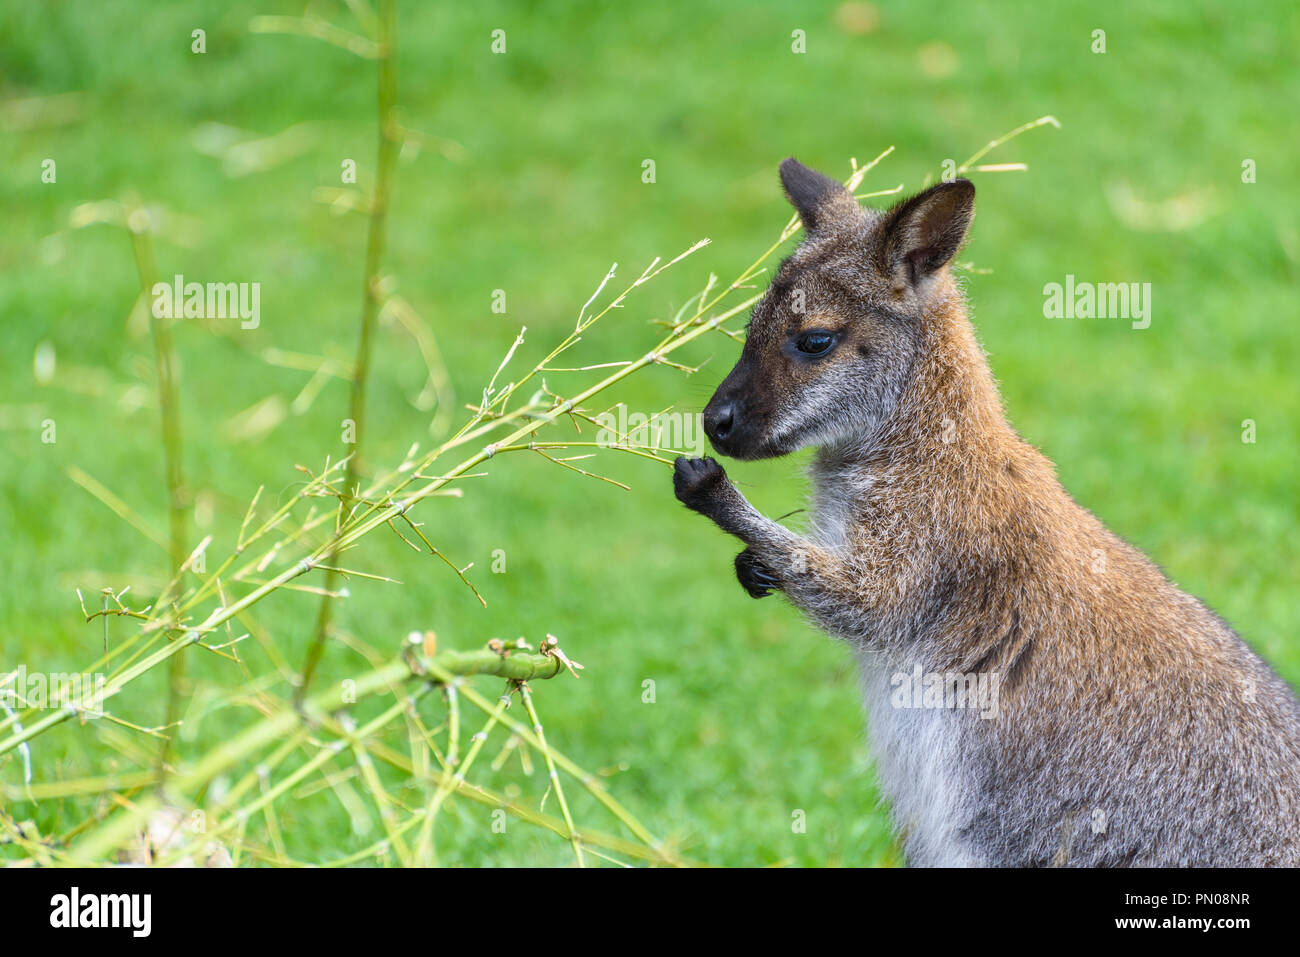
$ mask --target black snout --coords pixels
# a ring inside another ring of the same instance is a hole
[[[735,402],[730,399],[722,399],[716,396],[705,409],[703,415],[703,424],[706,434],[715,445],[726,440],[731,433],[734,425],[735,415]]]
[[[721,455],[742,460],[750,460],[769,457],[782,453],[771,446],[765,434],[769,418],[767,413],[762,378],[756,375],[754,364],[742,354],[742,358],[723,381],[704,409],[701,418],[702,426],[714,449]],[[746,343],[745,350],[751,349],[752,341]]]

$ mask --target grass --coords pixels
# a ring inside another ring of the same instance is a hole
[[[1234,624],[1293,684],[1300,681],[1296,607],[1297,281],[1293,131],[1277,109],[1300,94],[1300,73],[1291,61],[1300,15],[1282,3],[1226,12],[1207,4],[1095,12],[1089,5],[959,6],[945,13],[885,3],[868,33],[834,3],[793,14],[784,5],[701,2],[674,11],[590,4],[401,4],[397,93],[405,125],[453,141],[397,164],[387,270],[436,332],[459,403],[473,400],[521,328],[528,366],[570,330],[579,307],[614,260],[624,276],[707,235],[713,242],[595,330],[578,359],[595,362],[635,355],[700,287],[708,271],[731,277],[765,248],[788,214],[774,172],[786,154],[837,174],[895,144],[866,188],[912,187],[996,134],[1050,111],[1064,128],[1034,132],[990,158],[1028,162],[1029,172],[977,177],[979,212],[967,258],[990,272],[967,280],[973,315],[1017,428],[1054,459],[1069,490]],[[15,7],[0,14],[0,71],[5,99],[77,93],[70,122],[26,122],[6,109],[0,179],[6,228],[0,235],[0,449],[6,457],[0,531],[12,545],[0,584],[0,669],[76,670],[100,654],[101,626],[82,623],[74,589],[161,585],[169,558],[67,477],[79,466],[164,530],[168,520],[148,327],[128,318],[138,288],[130,244],[120,230],[66,228],[79,203],[134,195],[175,212],[187,243],[158,239],[160,274],[262,283],[262,328],[230,335],[177,325],[185,475],[195,495],[192,528],[226,551],[259,484],[277,504],[303,479],[291,466],[340,455],[348,385],[332,378],[310,406],[266,434],[238,434],[231,420],[273,394],[290,403],[310,375],[262,361],[264,348],[351,359],[365,259],[363,220],[312,200],[354,158],[362,188],[374,182],[374,64],[308,38],[248,33],[252,16],[302,13],[299,3],[262,2]],[[584,679],[535,687],[549,742],[593,770],[653,833],[673,835],[691,858],[718,864],[898,864],[871,776],[849,655],[778,601],[750,602],[730,574],[735,545],[679,508],[663,467],[627,456],[602,460],[631,493],[522,457],[504,458],[458,502],[430,502],[425,518],[454,562],[470,563],[486,609],[443,568],[389,538],[371,537],[356,560],[405,584],[353,581],[335,624],[390,653],[410,630],[432,629],[456,647],[554,632],[585,666]],[[372,357],[366,459],[391,464],[428,435],[433,412],[413,406],[427,372],[403,333],[381,328]],[[515,825],[494,833],[489,808],[450,802],[436,836],[442,863],[561,864],[574,858],[564,839]],[[1118,320],[1045,320],[1041,287],[1070,273],[1083,280],[1152,282],[1152,328],[1137,332]],[[297,859],[335,859],[373,844],[328,790],[277,807],[286,854]],[[693,378],[659,367],[631,377],[609,396],[641,411],[701,407],[736,352],[721,338],[685,361],[712,360]],[[306,122],[304,151],[238,178],[194,144],[214,122],[266,137]],[[32,746],[37,781],[109,772],[105,730],[67,723]],[[258,620],[289,661],[300,662],[313,636],[317,596],[285,593],[259,607]],[[801,504],[797,460],[729,467],[759,508],[780,515]],[[163,722],[166,676],[150,676],[126,703],[126,716],[144,726]],[[15,802],[5,811],[62,829],[84,804]],[[238,685],[238,671],[207,655],[188,661],[197,689]],[[212,745],[241,726],[234,714],[206,714],[190,750]],[[537,792],[513,761],[482,780],[505,794]],[[336,645],[322,664],[322,682],[355,674],[360,658]],[[58,353],[53,381],[36,383],[32,355],[47,340]],[[1193,225],[1154,230],[1164,216],[1186,208]],[[0,784],[22,780],[17,761],[0,759]],[[808,53],[790,53],[792,29],[807,30]],[[596,811],[582,794],[570,796],[579,822]],[[42,159],[57,160],[57,183],[40,183]],[[202,27],[208,53],[190,54],[190,31]],[[1242,159],[1257,161],[1258,182],[1241,183]],[[496,28],[506,30],[507,54],[488,51]],[[1107,53],[1089,52],[1096,28],[1107,30]],[[324,16],[348,23],[343,4],[321,4]],[[57,443],[39,442],[44,419],[56,421]],[[1255,420],[1257,442],[1242,444],[1242,420]],[[656,183],[641,182],[644,159],[656,161]],[[806,833],[791,832],[794,811],[807,812]],[[506,314],[491,311],[496,289],[506,290]]]

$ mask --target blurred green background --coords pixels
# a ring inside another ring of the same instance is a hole
[[[1297,619],[1298,280],[1300,183],[1294,175],[1300,10],[1293,3],[1064,4],[750,3],[698,0],[688,4],[401,2],[398,83],[403,122],[456,145],[405,155],[395,178],[387,271],[436,332],[459,403],[474,401],[522,324],[529,330],[518,364],[531,366],[570,330],[578,310],[614,260],[623,280],[707,235],[713,244],[636,294],[569,358],[595,363],[640,356],[711,270],[728,281],[770,244],[788,215],[774,171],[787,154],[836,175],[896,145],[863,188],[915,187],[999,134],[1048,113],[1063,126],[1030,131],[987,159],[1028,164],[1028,172],[976,174],[979,212],[968,251],[971,310],[1016,427],[1054,460],[1069,491],[1235,625],[1293,684],[1300,682]],[[174,213],[174,237],[158,240],[159,273],[201,281],[261,282],[261,329],[245,332],[178,323],[186,475],[196,499],[194,535],[215,535],[210,555],[225,555],[257,486],[278,502],[301,478],[292,468],[339,456],[348,387],[333,378],[309,408],[259,432],[239,416],[262,401],[290,403],[310,375],[263,361],[266,348],[348,359],[356,343],[366,223],[312,199],[354,158],[363,189],[375,176],[375,64],[308,37],[249,33],[252,16],[303,13],[301,2],[85,2],[0,5],[0,383],[1,669],[74,671],[99,655],[101,625],[82,623],[74,589],[159,587],[167,557],[66,476],[83,468],[161,529],[166,527],[151,344],[145,326],[128,320],[139,290],[126,234],[111,227],[68,230],[71,211],[89,201],[135,197]],[[378,533],[350,561],[406,583],[353,582],[338,626],[386,649],[412,629],[435,629],[446,646],[552,633],[588,668],[582,680],[539,683],[536,694],[552,742],[590,769],[655,833],[674,836],[693,859],[719,864],[900,864],[872,776],[850,655],[779,600],[751,602],[733,580],[734,543],[674,502],[668,469],[623,455],[595,462],[631,493],[519,456],[503,457],[455,498],[422,505],[425,531],[476,580],[487,610],[439,564]],[[404,333],[387,328],[375,342],[366,460],[394,466],[414,441],[429,446],[431,413],[413,405],[426,371]],[[488,808],[456,805],[437,826],[444,863],[565,864],[566,842],[518,824],[492,834]],[[693,346],[687,361],[712,360],[693,378],[663,367],[633,377],[606,398],[642,411],[701,408],[739,348],[721,337]],[[1152,283],[1153,321],[1044,319],[1043,285],[1076,279]],[[290,854],[325,861],[370,844],[328,792],[279,808]],[[122,757],[98,742],[99,728],[69,723],[32,744],[37,781],[108,772]],[[257,616],[289,661],[300,661],[316,617],[316,596],[283,592],[258,605]],[[730,468],[759,508],[778,516],[801,506],[800,461],[793,459]],[[114,711],[144,725],[162,722],[163,682],[155,675],[115,702]],[[6,813],[64,830],[89,804],[14,802]],[[245,169],[219,154],[224,135],[259,140],[291,130]],[[191,679],[227,688],[243,679],[227,661],[189,654]],[[535,801],[541,786],[511,763],[484,782]],[[316,2],[310,11],[349,30],[359,29],[345,4]],[[220,740],[239,720],[218,714],[186,751]],[[38,384],[33,358],[43,341],[58,355],[54,378]],[[333,645],[325,677],[344,678],[360,659]],[[574,815],[610,831],[616,825],[578,795]],[[272,668],[251,641],[243,652],[257,674]],[[0,782],[22,780],[13,756],[0,760]],[[191,54],[191,30],[206,30],[206,54]],[[507,573],[490,573],[494,549],[506,552]],[[507,314],[490,310],[495,289],[507,292]],[[57,442],[40,442],[44,419],[56,421]],[[57,161],[57,182],[41,183],[46,158]],[[490,52],[495,29],[505,30],[507,53]],[[792,52],[792,30],[806,31],[806,53]],[[656,183],[642,182],[642,160],[656,161]],[[644,680],[656,681],[656,703],[642,703]]]

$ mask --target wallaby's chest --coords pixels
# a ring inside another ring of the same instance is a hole
[[[964,758],[968,749],[962,744],[969,726],[958,709],[939,708],[895,707],[893,692],[897,678],[908,670],[880,653],[862,650],[858,654],[861,681],[867,713],[869,737],[881,789],[890,803],[896,825],[905,842],[909,864],[921,866],[977,866],[981,864],[958,837],[976,806],[973,773]]]
[[[849,543],[851,527],[859,520],[861,502],[869,492],[872,484],[869,478],[852,476],[842,469],[820,466],[812,471],[813,487],[809,536],[822,547],[842,549]]]
[[[925,866],[967,866],[980,864],[959,836],[977,807],[974,772],[969,760],[969,714],[953,708],[896,707],[893,693],[898,676],[911,675],[914,663],[897,660],[896,652],[868,651],[862,643],[865,637],[875,649],[904,647],[901,636],[884,633],[900,620],[886,614],[873,621],[855,621],[852,636],[858,659],[872,751],[880,784],[904,841],[909,863]],[[889,546],[892,541],[907,538],[898,530],[898,509],[884,477],[822,466],[813,470],[814,490],[811,503],[810,537],[824,548],[855,552],[853,566],[863,573],[885,576],[904,572]]]

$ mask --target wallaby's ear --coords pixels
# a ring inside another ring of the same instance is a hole
[[[884,237],[883,250],[885,270],[914,287],[951,260],[962,244],[974,214],[974,185],[967,179],[957,179],[938,184],[896,206],[888,212],[882,228]]]
[[[806,231],[810,234],[838,219],[842,219],[857,212],[860,208],[851,193],[839,182],[805,166],[793,158],[787,158],[780,165],[779,171],[782,185],[789,200],[795,208]]]

